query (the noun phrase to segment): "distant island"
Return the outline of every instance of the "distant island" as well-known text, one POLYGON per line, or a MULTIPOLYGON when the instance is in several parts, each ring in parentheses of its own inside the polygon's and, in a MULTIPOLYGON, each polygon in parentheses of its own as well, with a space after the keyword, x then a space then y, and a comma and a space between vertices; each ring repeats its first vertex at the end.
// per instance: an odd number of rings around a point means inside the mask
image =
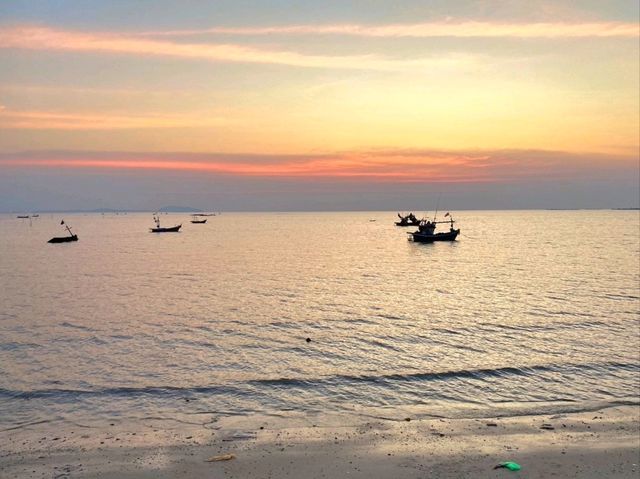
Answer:
MULTIPOLYGON (((55 214, 75 213, 114 214, 139 213, 149 212, 172 213, 202 213, 204 210, 188 206, 184 206, 168 205, 155 210, 133 209, 106 208, 84 209, 53 210, 43 209, 37 209, 31 210, 43 214, 55 214)), ((22 214, 22 211, 10 211, 4 212, 0 211, 0 214, 22 214)))
POLYGON ((179 206, 171 205, 169 206, 165 206, 158 209, 158 211, 163 213, 167 212, 178 213, 198 213, 203 211, 196 208, 185 206, 179 206))
POLYGON ((109 208, 98 208, 91 210, 90 210, 86 212, 93 213, 114 213, 127 212, 127 210, 121 210, 109 208))

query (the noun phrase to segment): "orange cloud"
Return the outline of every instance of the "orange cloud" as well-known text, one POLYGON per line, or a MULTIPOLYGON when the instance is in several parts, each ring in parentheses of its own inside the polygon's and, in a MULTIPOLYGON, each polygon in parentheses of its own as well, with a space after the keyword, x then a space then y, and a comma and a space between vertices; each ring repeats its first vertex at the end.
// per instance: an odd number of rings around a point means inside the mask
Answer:
POLYGON ((429 38, 433 37, 494 38, 572 38, 595 37, 638 37, 640 32, 638 23, 618 22, 602 22, 570 23, 566 22, 506 23, 466 21, 464 22, 431 22, 411 24, 370 25, 354 24, 318 25, 299 25, 264 27, 217 27, 205 29, 180 30, 145 32, 140 35, 155 36, 187 36, 207 34, 264 35, 322 35, 331 34, 370 37, 408 37, 429 38))
POLYGON ((144 116, 134 115, 63 113, 40 111, 12 111, 0 107, 0 128, 11 129, 42 129, 65 130, 114 130, 125 129, 158 128, 202 127, 218 125, 229 122, 221 118, 197 118, 168 115, 144 116))
POLYGON ((319 155, 280 155, 159 153, 37 152, 0 155, 0 166, 86 169, 153 170, 159 171, 168 170, 217 174, 245 177, 286 178, 310 179, 314 178, 363 180, 386 182, 471 182, 510 181, 519 179, 597 177, 615 171, 637 171, 637 157, 627 156, 614 157, 594 154, 577 154, 561 152, 520 150, 461 152, 405 150, 351 152, 319 155))
POLYGON ((182 43, 145 39, 131 35, 108 33, 86 33, 53 29, 45 27, 10 27, 0 29, 0 48, 121 53, 126 54, 162 56, 190 59, 200 59, 212 61, 286 65, 300 67, 344 69, 364 69, 390 71, 409 70, 422 67, 426 68, 441 65, 449 65, 468 61, 467 57, 460 56, 448 58, 428 58, 405 60, 397 60, 371 55, 330 56, 326 55, 308 55, 290 51, 261 49, 241 45, 210 43, 182 43))

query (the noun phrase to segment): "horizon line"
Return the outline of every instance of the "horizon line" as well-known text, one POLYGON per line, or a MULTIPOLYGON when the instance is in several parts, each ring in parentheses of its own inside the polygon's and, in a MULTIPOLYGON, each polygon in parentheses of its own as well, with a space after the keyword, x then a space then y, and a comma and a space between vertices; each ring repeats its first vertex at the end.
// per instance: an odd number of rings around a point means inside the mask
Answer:
MULTIPOLYGON (((190 215, 197 213, 216 213, 216 216, 223 216, 229 213, 257 213, 261 214, 270 213, 360 213, 391 213, 421 211, 430 211, 416 208, 410 208, 402 210, 394 209, 387 210, 371 209, 321 209, 260 210, 241 209, 237 210, 194 209, 194 211, 159 211, 163 209, 125 209, 103 208, 96 208, 87 210, 77 209, 45 210, 33 209, 28 213, 23 210, 0 210, 0 215, 10 215, 22 213, 28 214, 113 214, 117 213, 150 214, 158 213, 190 215)), ((463 208, 451 209, 452 213, 471 211, 640 211, 640 205, 633 207, 609 207, 605 206, 597 207, 565 208, 541 208, 537 207, 525 208, 521 207, 515 208, 463 208)))

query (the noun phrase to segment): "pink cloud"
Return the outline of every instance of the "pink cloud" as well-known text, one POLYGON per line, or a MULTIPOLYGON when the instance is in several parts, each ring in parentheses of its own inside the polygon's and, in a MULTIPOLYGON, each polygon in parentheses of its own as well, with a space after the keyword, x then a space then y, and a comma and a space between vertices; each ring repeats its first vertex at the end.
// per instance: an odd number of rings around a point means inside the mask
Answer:
POLYGON ((135 115, 100 113, 69 113, 42 111, 18 111, 6 109, 0 105, 0 128, 9 129, 40 129, 63 130, 112 130, 150 128, 176 128, 214 126, 229 122, 223 118, 214 118, 209 116, 205 118, 197 118, 164 114, 160 115, 135 115))
POLYGON ((150 56, 162 56, 189 59, 197 59, 221 62, 235 62, 284 65, 300 67, 346 69, 366 69, 391 71, 431 66, 444 63, 449 64, 464 61, 464 58, 452 59, 433 58, 402 60, 397 60, 371 55, 334 56, 330 55, 310 55, 284 50, 277 50, 222 43, 179 43, 170 41, 141 38, 130 34, 67 31, 43 27, 0 27, 0 48, 60 51, 100 52, 150 56))
POLYGON ((317 155, 276 155, 165 153, 38 152, 0 155, 0 166, 31 168, 105 169, 130 170, 175 170, 248 177, 313 179, 318 178, 363 180, 385 182, 488 182, 538 178, 562 178, 595 177, 617 171, 637 172, 637 156, 608 156, 596 154, 579 154, 562 152, 527 150, 470 151, 400 150, 373 150, 317 155))
POLYGON ((255 35, 343 35, 369 37, 414 37, 418 38, 447 37, 478 38, 482 37, 495 38, 572 38, 595 37, 627 37, 634 38, 640 36, 640 28, 637 23, 621 22, 584 22, 578 23, 560 22, 508 23, 463 21, 461 22, 430 22, 410 24, 369 25, 355 24, 313 25, 298 25, 263 27, 216 27, 205 29, 177 30, 144 32, 140 35, 155 36, 187 36, 208 34, 255 35))

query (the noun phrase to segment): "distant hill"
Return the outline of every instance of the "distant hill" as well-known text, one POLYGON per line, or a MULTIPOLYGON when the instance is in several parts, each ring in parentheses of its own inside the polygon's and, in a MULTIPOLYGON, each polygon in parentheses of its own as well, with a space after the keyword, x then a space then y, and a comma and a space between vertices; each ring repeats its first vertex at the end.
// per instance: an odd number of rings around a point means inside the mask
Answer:
POLYGON ((95 213, 115 213, 124 212, 127 210, 122 210, 107 208, 99 208, 97 209, 89 210, 86 212, 95 213))
POLYGON ((158 209, 158 212, 162 212, 185 213, 193 213, 202 212, 202 210, 196 208, 185 206, 179 206, 172 205, 168 206, 165 206, 158 209))

